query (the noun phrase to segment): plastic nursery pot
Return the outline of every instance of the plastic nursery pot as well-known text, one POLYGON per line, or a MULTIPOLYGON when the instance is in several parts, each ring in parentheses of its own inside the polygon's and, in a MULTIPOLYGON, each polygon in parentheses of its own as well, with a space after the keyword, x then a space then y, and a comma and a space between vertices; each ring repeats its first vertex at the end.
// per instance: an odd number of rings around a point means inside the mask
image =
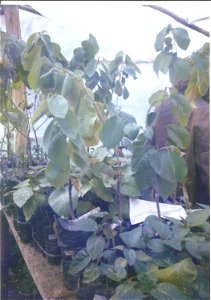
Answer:
POLYGON ((108 299, 115 293, 116 285, 115 283, 110 280, 106 280, 108 279, 104 276, 100 276, 98 279, 90 283, 82 283, 77 290, 77 300, 93 300, 94 296, 96 295, 105 297, 108 299))
POLYGON ((22 242, 26 244, 32 242, 32 231, 31 224, 28 222, 26 222, 24 214, 22 210, 22 209, 17 206, 16 207, 16 218, 14 215, 13 219, 13 223, 15 228, 19 235, 22 242))
POLYGON ((63 250, 70 251, 74 251, 74 255, 75 254, 80 250, 86 246, 86 242, 89 237, 93 234, 93 232, 81 231, 83 230, 78 231, 74 231, 70 230, 70 228, 69 224, 71 224, 71 220, 66 220, 59 217, 55 218, 56 226, 56 232, 58 240, 58 245, 60 248, 62 252, 63 250))

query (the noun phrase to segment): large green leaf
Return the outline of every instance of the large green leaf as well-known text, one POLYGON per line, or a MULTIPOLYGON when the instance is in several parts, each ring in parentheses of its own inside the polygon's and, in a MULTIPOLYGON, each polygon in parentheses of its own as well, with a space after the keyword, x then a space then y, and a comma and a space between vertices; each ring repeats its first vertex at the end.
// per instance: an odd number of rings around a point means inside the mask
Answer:
POLYGON ((61 95, 67 99, 69 104, 69 108, 70 106, 75 112, 77 114, 78 109, 80 102, 81 96, 81 92, 83 87, 83 83, 82 79, 74 77, 72 77, 68 74, 67 76, 66 74, 64 81, 63 80, 63 85, 61 93, 61 95))
POLYGON ((72 261, 71 262, 68 270, 68 274, 76 274, 83 270, 89 263, 91 261, 91 257, 90 257, 85 249, 81 249, 76 255, 72 261))
POLYGON ((91 34, 89 34, 89 39, 82 42, 81 44, 84 49, 86 53, 87 59, 90 60, 94 59, 95 55, 98 53, 99 49, 99 48, 96 38, 91 34))
POLYGON ((177 44, 181 49, 186 50, 188 47, 190 43, 190 40, 188 32, 186 29, 177 27, 178 28, 172 28, 171 31, 175 40, 177 44))
POLYGON ((203 225, 209 217, 210 215, 210 209, 201 209, 192 212, 186 217, 186 221, 190 227, 199 226, 203 225))
POLYGON ((137 185, 134 177, 130 176, 131 177, 127 177, 122 180, 120 188, 120 193, 124 195, 126 195, 130 197, 133 197, 140 196, 140 191, 137 185))
POLYGON ((86 74, 90 77, 94 75, 97 65, 97 60, 94 59, 90 61, 87 65, 85 69, 86 74))
POLYGON ((124 128, 124 132, 125 136, 131 140, 134 140, 137 136, 140 130, 141 126, 136 124, 137 123, 128 123, 124 128))
POLYGON ((137 245, 139 245, 142 234, 142 230, 141 227, 139 227, 132 229, 132 230, 120 233, 120 237, 125 244, 129 247, 137 247, 137 245))
POLYGON ((168 283, 161 283, 156 286, 156 289, 153 289, 150 293, 155 299, 160 300, 187 300, 187 298, 174 284, 168 283))
POLYGON ((40 75, 41 69, 44 63, 49 63, 49 60, 45 57, 38 57, 34 62, 32 67, 29 73, 28 78, 28 82, 30 87, 35 90, 39 88, 40 82, 40 75))
POLYGON ((123 251, 124 256, 130 266, 132 266, 134 263, 136 259, 136 251, 132 249, 127 249, 126 247, 123 251))
POLYGON ((34 193, 31 186, 24 186, 26 187, 22 187, 16 190, 13 194, 13 200, 15 204, 21 208, 27 201, 30 197, 32 197, 34 193))
POLYGON ((151 216, 149 219, 150 223, 154 230, 154 231, 158 233, 161 239, 166 240, 168 240, 172 238, 172 233, 170 229, 168 224, 165 224, 155 216, 151 216))
POLYGON ((175 56, 173 60, 172 59, 172 63, 169 68, 169 77, 172 84, 174 86, 181 81, 183 81, 188 80, 191 72, 191 66, 189 60, 185 59, 182 59, 175 56))
POLYGON ((47 101, 49 110, 55 117, 61 118, 65 118, 66 115, 68 111, 68 103, 66 99, 66 98, 61 95, 56 95, 56 94, 49 97, 48 97, 47 101))
POLYGON ((165 98, 167 98, 168 95, 166 91, 163 90, 159 90, 157 91, 151 95, 151 97, 149 99, 149 104, 152 106, 157 107, 163 102, 165 98))
POLYGON ((172 27, 170 24, 167 26, 158 33, 156 38, 155 45, 154 44, 155 49, 157 52, 162 51, 165 43, 165 38, 168 33, 169 33, 172 28, 172 27))
POLYGON ((100 272, 100 268, 97 264, 93 263, 91 263, 91 265, 90 263, 84 271, 83 274, 83 283, 90 283, 97 279, 100 275, 101 274, 100 272))
POLYGON ((176 189, 177 183, 176 181, 170 181, 163 178, 158 175, 157 176, 157 182, 156 182, 159 195, 165 199, 166 198, 174 193, 176 189))
POLYGON ((125 269, 123 268, 122 267, 120 272, 115 271, 115 269, 113 265, 101 263, 100 267, 103 274, 105 275, 112 280, 118 282, 125 278, 126 278, 127 274, 125 269))
POLYGON ((34 195, 28 199, 28 200, 22 207, 25 218, 27 222, 29 221, 39 206, 41 206, 47 203, 48 197, 47 199, 47 195, 38 193, 34 193, 34 195))
POLYGON ((79 123, 76 115, 72 109, 70 108, 69 108, 67 113, 64 118, 60 118, 60 117, 55 118, 55 119, 58 123, 62 131, 66 136, 70 138, 74 141, 76 141, 79 133, 79 123))
POLYGON ((148 157, 149 152, 150 154, 151 149, 153 149, 151 145, 147 144, 143 145, 140 143, 134 143, 133 146, 133 152, 131 162, 131 166, 133 171, 136 172, 140 170, 142 166, 143 161, 146 161, 148 157))
POLYGON ((188 130, 176 124, 171 124, 167 126, 167 138, 173 145, 178 147, 182 149, 186 149, 187 148, 189 144, 190 138, 188 130))
POLYGON ((71 214, 70 215, 71 208, 70 206, 69 191, 67 186, 55 190, 51 193, 48 200, 49 204, 56 213, 61 217, 63 217, 67 219, 69 218, 71 214))
POLYGON ((86 249, 89 254, 90 257, 94 260, 102 256, 105 245, 105 240, 102 236, 98 236, 94 235, 88 238, 86 245, 86 249))
POLYGON ((98 197, 99 197, 105 201, 108 202, 113 202, 113 196, 111 190, 107 189, 103 184, 102 181, 96 178, 92 178, 94 179, 91 179, 90 183, 98 197))
POLYGON ((116 289, 115 297, 116 296, 117 298, 115 299, 128 300, 140 300, 144 299, 144 296, 141 290, 125 284, 120 284, 116 289))
POLYGON ((55 135, 59 133, 59 129, 56 125, 53 119, 48 125, 45 130, 43 137, 43 146, 45 150, 47 150, 49 146, 51 141, 55 135))
POLYGON ((197 276, 197 269, 196 265, 192 262, 191 258, 187 258, 183 260, 166 268, 153 271, 153 273, 157 278, 159 282, 166 282, 174 284, 179 288, 183 288, 188 284, 189 284, 195 280, 197 276))
POLYGON ((49 115, 49 111, 47 101, 46 99, 43 99, 39 104, 33 114, 31 118, 31 123, 33 124, 37 121, 42 117, 44 113, 47 115, 49 115))
POLYGON ((188 115, 190 111, 191 107, 190 105, 190 101, 185 98, 184 95, 172 92, 171 97, 173 100, 173 105, 172 109, 177 118, 177 120, 182 127, 186 127, 186 126, 188 122, 188 115))
POLYGON ((168 70, 169 72, 169 67, 172 61, 172 57, 173 57, 171 53, 166 53, 160 52, 156 57, 153 63, 153 68, 156 74, 158 75, 160 70, 163 74, 167 74, 168 70))
POLYGON ((177 181, 183 183, 184 179, 187 174, 187 167, 185 162, 179 155, 171 151, 161 150, 150 154, 149 156, 149 160, 150 164, 156 173, 162 178, 168 181, 173 182, 177 181))
POLYGON ((118 146, 124 135, 124 128, 123 124, 121 120, 118 116, 114 116, 110 118, 104 123, 104 124, 100 132, 100 138, 103 143, 103 145, 109 149, 114 147, 118 146))
POLYGON ((46 167, 45 174, 48 180, 51 184, 57 188, 62 187, 68 180, 70 176, 70 167, 69 163, 64 167, 61 168, 59 165, 56 165, 52 162, 48 162, 47 166, 46 167))
POLYGON ((61 133, 57 133, 52 139, 48 148, 48 156, 49 158, 53 163, 54 164, 61 168, 61 169, 66 168, 69 163, 69 148, 65 138, 61 133))

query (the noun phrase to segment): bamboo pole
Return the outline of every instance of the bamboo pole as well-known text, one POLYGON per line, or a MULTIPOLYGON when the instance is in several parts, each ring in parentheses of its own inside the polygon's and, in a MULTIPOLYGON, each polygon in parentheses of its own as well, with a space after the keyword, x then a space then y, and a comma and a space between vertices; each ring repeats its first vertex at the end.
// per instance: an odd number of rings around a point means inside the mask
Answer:
MULTIPOLYGON (((6 30, 9 34, 14 35, 17 39, 21 39, 21 32, 19 14, 18 6, 14 5, 5 5, 3 6, 5 18, 6 30)), ((26 128, 21 132, 16 130, 14 136, 14 150, 18 157, 23 155, 26 156, 27 150, 27 128, 26 128)), ((26 101, 25 92, 25 88, 24 84, 20 84, 22 85, 17 89, 13 89, 12 92, 12 96, 13 102, 18 109, 23 113, 25 112, 25 99, 26 101)))

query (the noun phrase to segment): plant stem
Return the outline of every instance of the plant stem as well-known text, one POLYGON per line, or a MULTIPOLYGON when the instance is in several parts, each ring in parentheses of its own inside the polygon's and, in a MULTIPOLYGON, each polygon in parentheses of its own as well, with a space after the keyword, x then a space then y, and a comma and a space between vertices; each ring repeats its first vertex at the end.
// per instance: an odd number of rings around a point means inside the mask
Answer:
POLYGON ((71 181, 69 178, 68 185, 69 193, 70 207, 70 211, 71 219, 74 220, 75 220, 75 216, 74 213, 72 200, 71 193, 72 183, 71 185, 71 181))
POLYGON ((121 220, 123 219, 122 214, 121 196, 120 190, 121 184, 121 163, 119 159, 119 156, 118 149, 116 146, 114 150, 115 152, 115 154, 117 158, 118 168, 117 185, 117 190, 115 199, 116 201, 117 210, 119 219, 121 220))
POLYGON ((159 203, 159 194, 157 193, 155 193, 155 200, 157 208, 158 218, 159 219, 161 219, 161 215, 159 203))

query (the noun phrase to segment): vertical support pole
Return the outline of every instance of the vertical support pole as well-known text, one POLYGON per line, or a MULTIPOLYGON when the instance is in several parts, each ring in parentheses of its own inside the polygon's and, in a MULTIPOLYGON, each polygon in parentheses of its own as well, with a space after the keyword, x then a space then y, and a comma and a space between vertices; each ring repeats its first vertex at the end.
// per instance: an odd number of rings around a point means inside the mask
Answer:
POLYGON ((8 287, 7 287, 9 279, 9 228, 3 209, 1 209, 0 212, 0 233, 1 237, 0 250, 0 256, 1 268, 0 279, 1 277, 0 284, 0 288, 1 292, 0 295, 0 299, 7 299, 8 287))
MULTIPOLYGON (((6 30, 9 34, 14 35, 17 39, 21 39, 21 32, 19 14, 18 6, 14 5, 4 5, 4 12, 5 18, 6 30)), ((14 140, 14 149, 17 156, 23 155, 25 156, 27 152, 27 127, 24 132, 15 131, 14 140)), ((25 111, 25 87, 22 83, 20 87, 16 90, 12 89, 12 94, 13 102, 18 109, 22 112, 24 113, 25 111)))

